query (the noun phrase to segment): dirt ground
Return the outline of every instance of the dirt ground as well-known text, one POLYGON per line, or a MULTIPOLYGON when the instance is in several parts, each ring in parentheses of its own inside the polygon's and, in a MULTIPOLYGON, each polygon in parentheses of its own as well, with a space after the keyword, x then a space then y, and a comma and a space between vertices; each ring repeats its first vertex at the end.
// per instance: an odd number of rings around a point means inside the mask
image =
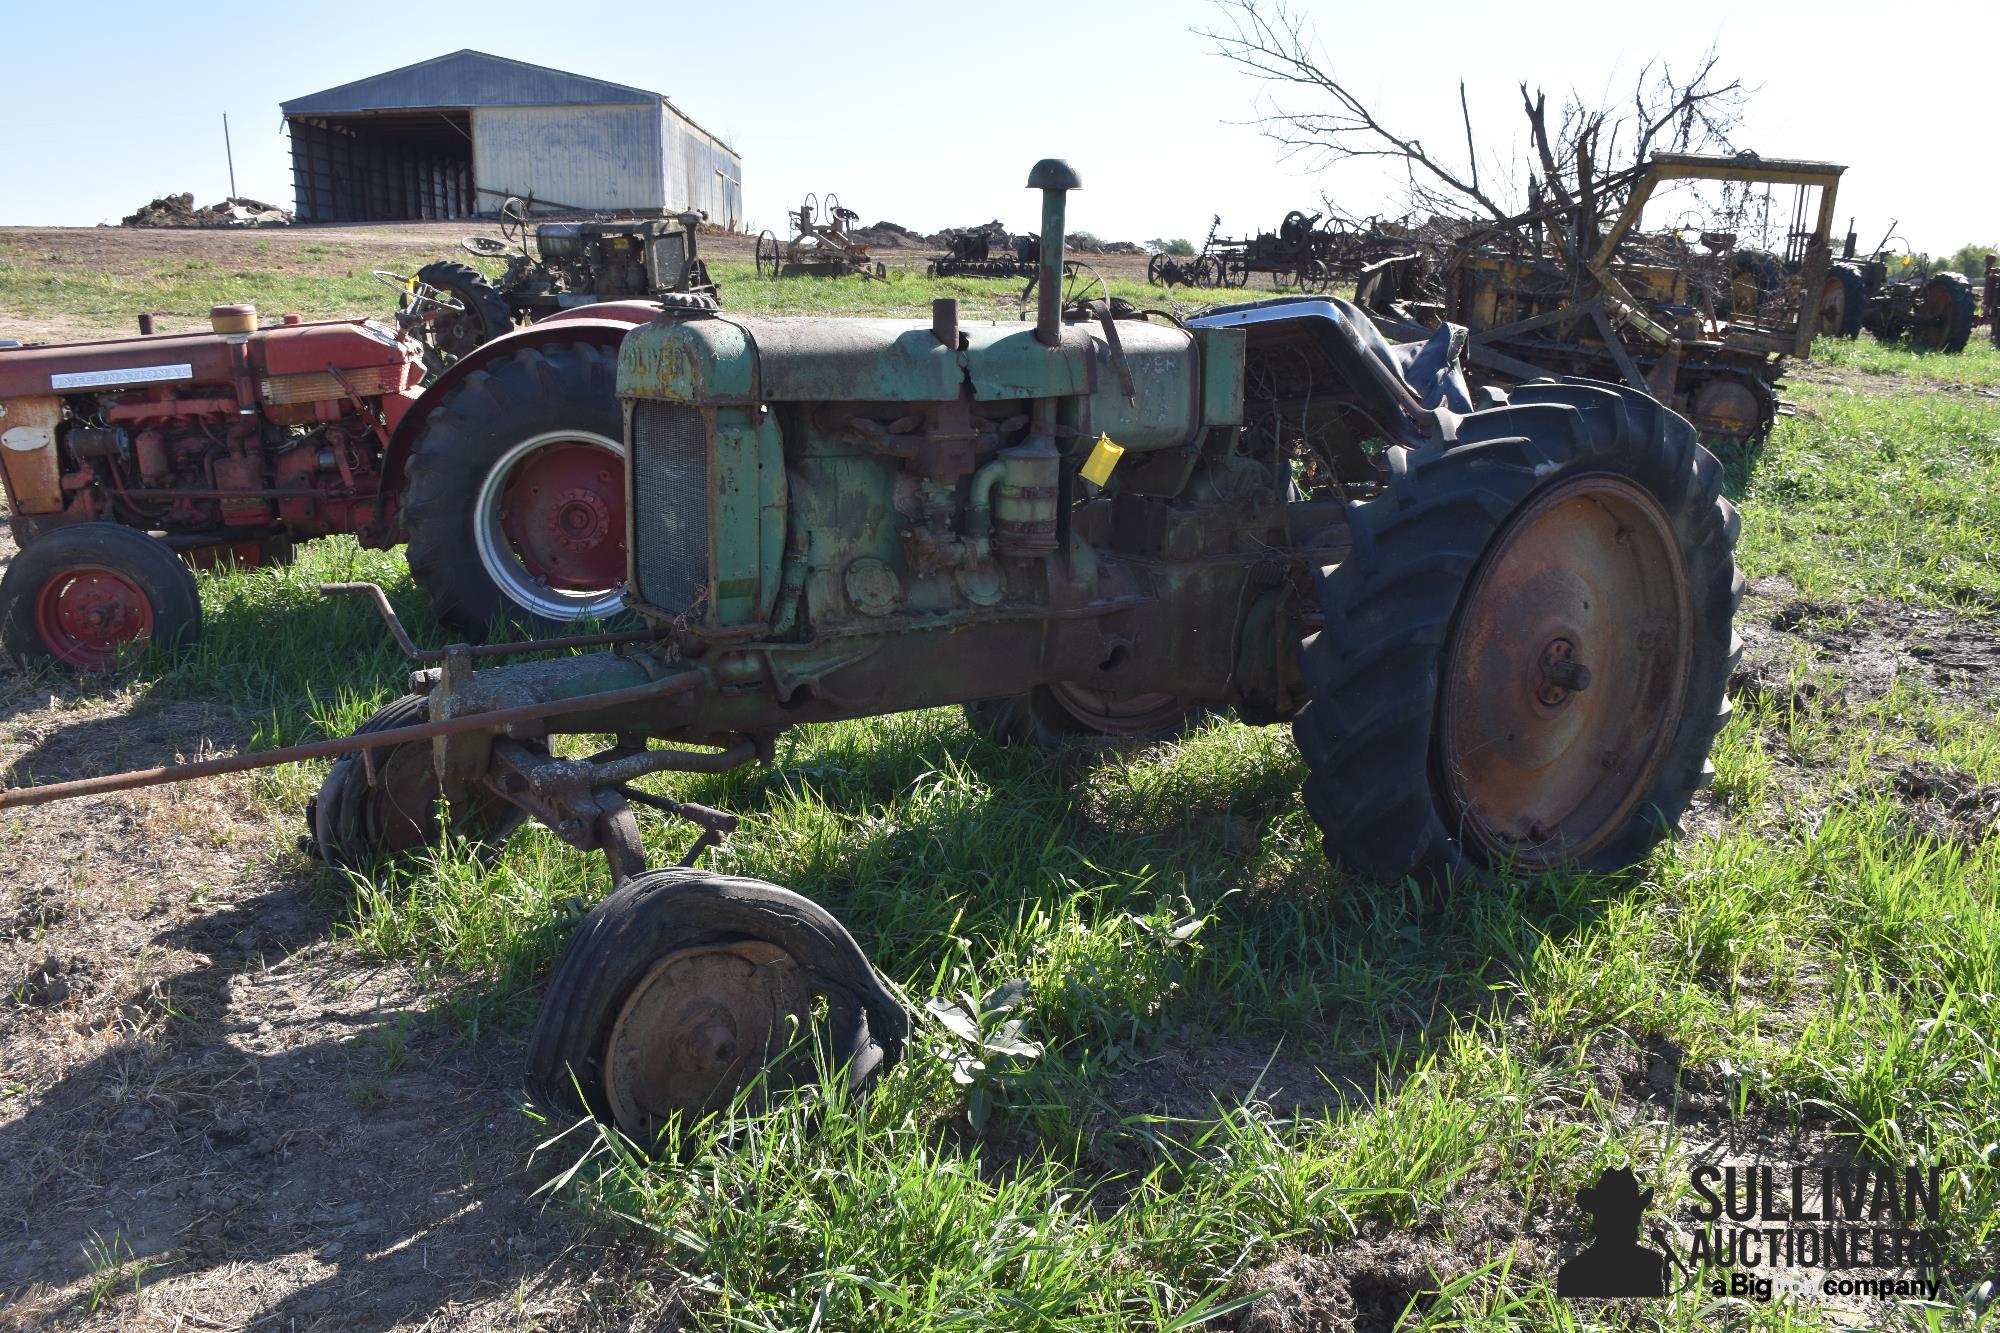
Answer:
MULTIPOLYGON (((520 1039, 488 1032, 466 1042, 425 1021, 423 988, 400 967, 367 965, 333 935, 345 891, 292 847, 296 819, 272 818, 242 775, 0 814, 0 1327, 356 1329, 622 1326, 655 1319, 629 1298, 607 1236, 587 1237, 568 1211, 539 1197, 538 1126, 519 1110, 520 1039), (599 1312, 598 1290, 617 1291, 616 1312, 599 1312)), ((231 751, 250 740, 254 721, 214 704, 97 691, 0 666, 0 772, 9 786, 231 751)), ((0 567, 14 553, 0 530, 0 567)))

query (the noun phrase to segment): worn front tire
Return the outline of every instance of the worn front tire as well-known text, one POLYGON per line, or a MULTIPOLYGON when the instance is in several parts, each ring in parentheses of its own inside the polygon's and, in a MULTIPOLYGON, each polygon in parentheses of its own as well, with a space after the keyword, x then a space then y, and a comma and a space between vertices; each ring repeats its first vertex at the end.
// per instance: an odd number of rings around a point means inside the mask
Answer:
POLYGON ((812 1075, 811 1048, 817 1044, 857 1094, 900 1057, 910 1027, 907 1015, 837 919, 800 894, 760 881, 684 867, 642 872, 623 883, 577 926, 551 976, 527 1054, 527 1088, 536 1101, 611 1123, 633 1141, 649 1145, 670 1120, 720 1111, 757 1079, 767 1096, 812 1075))
POLYGON ((136 657, 151 644, 180 648, 198 641, 201 629, 199 594, 192 573, 170 547, 145 533, 115 523, 91 522, 58 527, 36 538, 17 554, 0 580, 0 633, 10 656, 26 667, 52 664, 76 671, 109 671, 136 657))
POLYGON ((1002 746, 1026 745, 1051 753, 1080 748, 1148 744, 1177 738, 1207 714, 1205 709, 1173 696, 1151 695, 1119 700, 1079 686, 1038 686, 1023 694, 967 703, 963 711, 969 726, 985 739, 1002 746))

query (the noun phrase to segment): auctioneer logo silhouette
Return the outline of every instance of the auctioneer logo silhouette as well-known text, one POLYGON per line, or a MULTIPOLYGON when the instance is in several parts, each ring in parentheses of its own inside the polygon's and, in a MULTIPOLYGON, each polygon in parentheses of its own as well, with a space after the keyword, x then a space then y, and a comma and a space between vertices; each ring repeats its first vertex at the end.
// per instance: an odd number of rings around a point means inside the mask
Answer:
POLYGON ((1641 1191, 1631 1170, 1622 1167, 1607 1169, 1595 1184, 1578 1190, 1579 1205, 1593 1215, 1590 1242, 1558 1270, 1557 1295, 1567 1298, 1660 1298, 1667 1295, 1668 1257, 1662 1252, 1639 1243, 1637 1235, 1643 1216, 1654 1195, 1651 1187, 1641 1191))

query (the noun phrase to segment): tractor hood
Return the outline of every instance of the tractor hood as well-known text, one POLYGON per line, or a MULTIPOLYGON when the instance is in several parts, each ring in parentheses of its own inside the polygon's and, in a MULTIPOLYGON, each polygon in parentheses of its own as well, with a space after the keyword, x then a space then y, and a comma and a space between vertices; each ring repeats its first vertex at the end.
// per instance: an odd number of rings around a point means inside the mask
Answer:
MULTIPOLYGON (((617 385, 621 398, 667 399, 706 407, 779 402, 936 401, 956 398, 969 377, 975 399, 986 401, 1084 394, 1093 388, 1095 339, 1086 325, 1064 326, 1060 348, 1044 348, 1028 323, 964 324, 962 352, 942 346, 928 324, 886 319, 816 319, 710 316, 663 318, 633 330, 622 343, 617 385)), ((1119 328, 1128 347, 1157 340, 1185 350, 1189 338, 1179 330, 1129 323, 1119 328)))

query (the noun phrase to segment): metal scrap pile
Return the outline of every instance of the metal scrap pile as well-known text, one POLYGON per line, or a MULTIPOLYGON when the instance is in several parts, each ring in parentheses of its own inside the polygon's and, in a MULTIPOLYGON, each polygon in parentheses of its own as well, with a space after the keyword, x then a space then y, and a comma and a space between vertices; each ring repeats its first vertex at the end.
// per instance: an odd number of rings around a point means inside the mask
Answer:
POLYGON ((192 193, 182 193, 157 198, 122 219, 121 225, 131 227, 211 227, 285 225, 293 220, 293 212, 257 200, 241 197, 231 197, 212 205, 196 208, 192 193))

